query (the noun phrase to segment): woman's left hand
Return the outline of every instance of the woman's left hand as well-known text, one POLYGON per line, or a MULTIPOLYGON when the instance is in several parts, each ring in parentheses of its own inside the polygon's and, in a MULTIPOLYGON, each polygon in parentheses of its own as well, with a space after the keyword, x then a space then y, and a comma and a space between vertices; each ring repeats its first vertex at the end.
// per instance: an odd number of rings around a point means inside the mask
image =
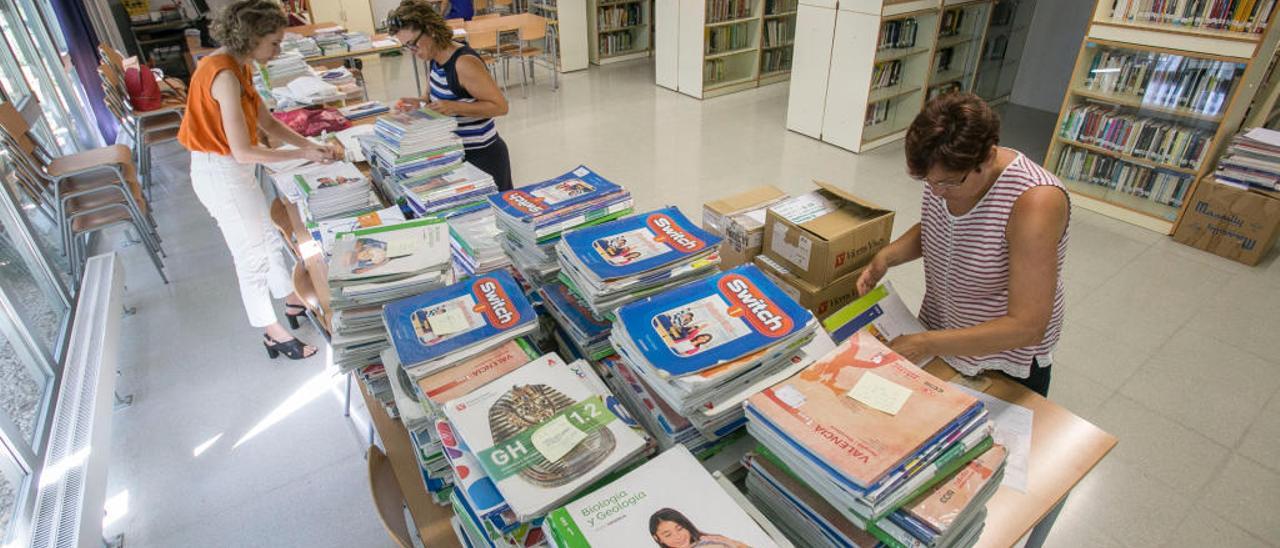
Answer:
POLYGON ((890 348, 913 363, 922 367, 927 364, 918 363, 920 359, 937 354, 932 349, 929 340, 929 336, 928 332, 901 335, 890 342, 890 348))
POLYGON ((457 101, 432 101, 426 105, 426 108, 441 114, 449 116, 457 116, 462 114, 460 110, 461 103, 457 101))

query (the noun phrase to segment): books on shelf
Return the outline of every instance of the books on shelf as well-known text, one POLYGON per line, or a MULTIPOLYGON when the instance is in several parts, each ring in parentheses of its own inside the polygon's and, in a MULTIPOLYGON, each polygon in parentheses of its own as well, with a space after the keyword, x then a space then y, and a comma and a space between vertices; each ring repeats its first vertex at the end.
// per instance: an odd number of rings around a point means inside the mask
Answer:
POLYGON ((762 43, 762 47, 767 47, 787 45, 793 42, 794 38, 795 20, 787 18, 777 18, 764 21, 763 26, 762 43))
POLYGON ((756 2, 753 0, 706 0, 706 21, 708 24, 747 18, 752 16, 753 11, 752 9, 756 2))
POLYGON ((1236 135, 1218 163, 1217 170, 1214 175, 1219 182, 1246 188, 1255 188, 1271 191, 1280 191, 1280 132, 1264 128, 1255 128, 1236 135))
POLYGON ((935 86, 931 86, 927 94, 926 101, 930 100, 938 96, 963 90, 962 84, 958 81, 952 81, 935 86))
POLYGON ((747 399, 748 431, 767 449, 788 464, 792 471, 860 528, 887 515, 921 491, 937 483, 990 446, 992 426, 983 405, 974 397, 937 379, 899 355, 865 331, 859 331, 809 368, 747 399))
POLYGON ((620 410, 610 392, 584 360, 567 365, 554 352, 531 362, 464 396, 446 403, 444 411, 455 432, 478 457, 480 468, 490 477, 518 520, 524 523, 551 511, 611 472, 637 459, 646 448, 647 442, 628 416, 620 410))
POLYGON ((1087 73, 1082 84, 1083 89, 1139 99, 1142 105, 1182 110, 1209 116, 1219 116, 1225 107, 1227 98, 1237 77, 1242 73, 1244 65, 1236 62, 1194 58, 1170 53, 1118 50, 1099 47, 1090 60, 1087 73))
POLYGON ((765 15, 770 15, 787 13, 796 11, 798 8, 799 0, 764 0, 764 11, 765 15))
POLYGON ((725 59, 721 58, 709 59, 704 61, 704 84, 711 84, 723 81, 726 77, 727 73, 727 65, 725 59))
POLYGON ((885 122, 888 120, 891 106, 890 99, 887 99, 868 104, 864 121, 864 125, 869 126, 877 125, 885 122))
POLYGON ((383 307, 382 316, 391 341, 403 366, 412 376, 421 377, 458 363, 514 338, 531 333, 537 329, 537 316, 515 280, 504 271, 498 271, 481 277, 457 283, 418 295, 390 302, 383 307))
POLYGON ((871 82, 871 89, 878 89, 897 85, 901 80, 903 64, 901 59, 896 59, 876 64, 873 68, 871 82))
POLYGON ((1062 148, 1054 173, 1064 179, 1097 185, 1173 207, 1180 207, 1193 180, 1193 176, 1166 170, 1139 165, 1111 156, 1072 146, 1067 145, 1062 148))
POLYGON ((719 263, 718 245, 721 239, 693 223, 674 206, 569 232, 564 235, 555 248, 562 275, 595 313, 603 315, 624 304, 713 273, 719 263))
POLYGON ((1143 117, 1109 106, 1086 103, 1072 108, 1064 118, 1059 134, 1064 139, 1091 145, 1169 166, 1198 170, 1205 156, 1213 136, 1212 132, 1153 118, 1143 117))
POLYGON ((712 55, 751 47, 752 34, 750 25, 746 22, 706 28, 706 54, 712 55))
POLYGON ((556 548, 624 547, 648 548, 656 542, 660 546, 747 546, 765 548, 777 545, 686 448, 677 445, 610 483, 550 513, 542 526, 548 537, 556 548))
POLYGON ((1260 33, 1266 28, 1275 0, 1115 0, 1111 12, 1111 19, 1118 21, 1132 21, 1158 23, 1189 27, 1226 30, 1239 32, 1260 33))
POLYGON ((607 56, 618 55, 633 50, 640 43, 631 32, 608 32, 598 35, 598 51, 601 56, 607 56))
POLYGON ((605 32, 622 27, 628 27, 645 24, 643 3, 636 2, 622 5, 600 7, 597 11, 597 23, 599 31, 605 32))
POLYGON ((878 50, 891 49, 910 48, 915 46, 918 27, 918 21, 914 18, 909 18, 888 21, 882 24, 877 42, 878 50))
POLYGON ((790 71, 792 66, 793 49, 788 46, 780 48, 768 49, 761 51, 761 63, 760 70, 761 74, 766 74, 775 72, 790 71))

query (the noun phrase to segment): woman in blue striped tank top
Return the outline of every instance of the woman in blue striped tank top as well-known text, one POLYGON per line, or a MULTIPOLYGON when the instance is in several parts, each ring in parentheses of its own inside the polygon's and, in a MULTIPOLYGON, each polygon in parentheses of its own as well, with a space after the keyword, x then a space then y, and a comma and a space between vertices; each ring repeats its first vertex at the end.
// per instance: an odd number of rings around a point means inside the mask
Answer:
POLYGON ((507 100, 487 69, 481 57, 469 46, 453 41, 453 33, 441 15, 423 0, 404 0, 387 18, 390 32, 419 60, 428 61, 429 92, 427 98, 403 98, 396 105, 398 109, 406 110, 426 107, 439 113, 456 117, 458 125, 456 132, 464 144, 466 161, 492 176, 501 191, 513 188, 509 155, 506 144, 498 134, 493 118, 508 113, 507 100))

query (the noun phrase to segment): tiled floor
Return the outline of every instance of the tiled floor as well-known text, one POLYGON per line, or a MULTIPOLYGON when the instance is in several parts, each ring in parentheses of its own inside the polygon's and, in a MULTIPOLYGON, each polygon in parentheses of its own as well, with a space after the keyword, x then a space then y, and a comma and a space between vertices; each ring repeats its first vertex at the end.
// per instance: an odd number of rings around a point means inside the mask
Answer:
MULTIPOLYGON (((1251 269, 1178 245, 1162 236, 1078 209, 1072 212, 1071 241, 1065 276, 1069 293, 1067 322, 1054 369, 1051 398, 1120 437, 1120 445, 1073 493, 1049 540, 1051 546, 1278 545, 1280 535, 1280 357, 1280 267, 1275 260, 1251 269)), ((371 506, 363 460, 364 428, 341 417, 342 382, 317 358, 302 363, 267 360, 240 307, 229 256, 214 226, 189 189, 182 152, 166 153, 157 205, 173 284, 163 287, 139 249, 127 248, 128 303, 139 311, 125 322, 120 387, 138 398, 133 407, 116 413, 108 532, 125 532, 130 546, 389 546, 371 506)), ((632 190, 641 209, 673 203, 696 217, 703 202, 749 186, 768 182, 793 193, 807 190, 811 179, 828 180, 897 210, 896 233, 918 221, 918 186, 905 177, 900 144, 857 156, 785 130, 786 84, 700 102, 653 86, 651 65, 639 61, 564 76, 559 93, 540 83, 527 100, 513 87, 511 113, 498 124, 509 145, 517 184, 542 180, 584 163, 632 190)), ((1005 142, 1041 157, 1054 116, 1018 110, 1009 116, 1005 142)), ((413 92, 412 72, 400 61, 367 64, 371 91, 386 98, 413 92)), ((889 276, 915 306, 923 294, 923 273, 917 263, 892 270, 889 276)), ((314 341, 320 337, 306 327, 299 335, 314 341)))

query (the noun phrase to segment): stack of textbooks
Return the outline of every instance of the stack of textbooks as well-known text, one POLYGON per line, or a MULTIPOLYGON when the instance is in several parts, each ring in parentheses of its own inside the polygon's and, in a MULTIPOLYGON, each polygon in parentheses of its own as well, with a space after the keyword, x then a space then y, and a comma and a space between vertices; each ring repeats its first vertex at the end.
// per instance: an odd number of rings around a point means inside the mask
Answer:
POLYGON ((393 416, 398 416, 408 431, 415 446, 417 458, 426 489, 438 498, 441 491, 453 484, 453 475, 438 437, 434 435, 435 423, 430 414, 430 409, 425 399, 421 397, 416 385, 400 365, 393 349, 387 348, 381 352, 381 362, 386 372, 393 396, 393 401, 396 412, 393 416))
POLYGON ((837 509, 842 517, 863 530, 874 530, 872 526, 991 448, 993 426, 979 400, 927 373, 896 353, 865 331, 859 331, 826 356, 794 376, 747 399, 748 431, 763 447, 787 465, 789 473, 837 509))
POLYGON ((610 339, 629 369, 674 410, 689 421, 705 438, 718 439, 733 433, 745 423, 740 403, 748 395, 764 388, 758 384, 789 368, 819 328, 814 316, 788 296, 753 265, 745 265, 618 308, 610 339))
POLYGON ((343 371, 376 362, 380 353, 389 346, 388 334, 381 323, 381 306, 391 301, 442 287, 447 283, 450 262, 447 223, 436 218, 412 221, 337 233, 328 262, 328 282, 333 314, 331 321, 334 361, 343 371))
POLYGON ((398 206, 385 208, 349 217, 344 217, 321 221, 309 222, 307 227, 314 240, 319 242, 327 257, 332 255, 333 245, 339 233, 347 232, 391 224, 401 223, 407 220, 398 206))
MULTIPOLYGON (((390 113, 378 118, 374 125, 376 138, 361 142, 370 146, 366 153, 372 165, 381 172, 384 187, 410 187, 440 174, 454 170, 462 164, 464 155, 461 139, 454 132, 457 126, 455 118, 426 110, 390 113)), ((397 189, 387 194, 398 196, 402 192, 397 189)))
POLYGON ((600 547, 637 548, 681 546, 769 548, 778 545, 715 478, 682 446, 668 450, 616 480, 550 513, 542 525, 550 545, 559 548, 581 548, 600 547))
POLYGON ((373 48, 373 44, 372 39, 369 34, 362 32, 357 31, 346 33, 343 37, 347 47, 348 51, 361 51, 373 48))
POLYGON ((1215 177, 1220 182, 1246 188, 1252 188, 1270 191, 1280 191, 1280 132, 1264 128, 1254 128, 1234 137, 1226 152, 1219 162, 1215 177))
POLYGON ((556 246, 562 279, 576 291, 597 315, 604 316, 623 304, 714 273, 719 265, 718 246, 721 238, 703 230, 688 220, 675 206, 566 233, 556 246))
POLYGON ((448 216, 461 206, 472 206, 461 210, 466 211, 488 209, 487 196, 498 191, 492 176, 469 163, 463 162, 450 171, 432 175, 403 180, 397 182, 407 202, 417 215, 422 216, 444 215, 448 216))
POLYGON ((296 52, 286 52, 268 61, 265 66, 259 65, 261 69, 259 73, 255 75, 255 79, 261 79, 260 85, 255 81, 255 87, 268 89, 286 86, 295 79, 307 76, 313 76, 314 72, 306 62, 303 55, 296 52))
POLYGON ((629 192, 620 186, 611 182, 583 165, 570 172, 549 180, 489 197, 497 215, 498 226, 504 233, 502 246, 527 283, 539 286, 553 279, 560 269, 554 247, 564 231, 598 224, 622 217, 632 211, 633 202, 629 192))
POLYGON ((473 211, 449 218, 452 248, 455 272, 459 278, 472 277, 503 269, 511 269, 511 262, 499 244, 503 234, 497 227, 494 213, 488 202, 479 202, 479 207, 473 211))
POLYGON ((556 322, 558 328, 567 334, 566 344, 572 355, 593 361, 597 361, 614 353, 609 338, 611 323, 601 318, 591 311, 578 295, 562 282, 552 282, 541 287, 538 291, 545 308, 556 322))
POLYGON ((297 197, 297 203, 301 206, 308 221, 320 221, 350 216, 368 211, 372 208, 380 207, 381 203, 366 177, 353 164, 346 162, 328 164, 313 164, 289 174, 292 182, 297 190, 291 195, 297 197))
POLYGON ((389 108, 381 102, 377 101, 368 101, 339 108, 339 113, 350 120, 357 120, 371 116, 376 116, 389 112, 389 108))
POLYGON ((474 456, 479 468, 491 481, 516 520, 526 523, 539 519, 614 472, 642 459, 650 444, 643 432, 617 404, 611 393, 584 360, 568 364, 552 352, 444 405, 444 411, 458 444, 465 444, 474 456))
POLYGON ((322 52, 316 42, 313 38, 291 33, 286 33, 283 37, 280 46, 282 52, 295 53, 303 58, 321 56, 322 52))
POLYGON ((411 375, 418 378, 446 369, 514 338, 531 333, 537 329, 538 320, 531 305, 511 275, 502 270, 484 276, 456 283, 440 289, 388 303, 383 307, 382 318, 400 362, 411 375))

